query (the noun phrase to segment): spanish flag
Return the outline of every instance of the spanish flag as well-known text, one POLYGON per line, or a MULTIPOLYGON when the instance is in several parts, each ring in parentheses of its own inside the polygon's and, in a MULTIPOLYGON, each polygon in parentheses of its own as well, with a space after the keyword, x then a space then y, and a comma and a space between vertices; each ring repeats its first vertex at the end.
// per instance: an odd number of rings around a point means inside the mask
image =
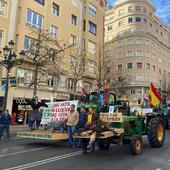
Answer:
POLYGON ((149 97, 150 101, 150 107, 154 107, 158 105, 159 105, 159 104, 161 100, 161 98, 153 84, 152 82, 150 85, 149 97))

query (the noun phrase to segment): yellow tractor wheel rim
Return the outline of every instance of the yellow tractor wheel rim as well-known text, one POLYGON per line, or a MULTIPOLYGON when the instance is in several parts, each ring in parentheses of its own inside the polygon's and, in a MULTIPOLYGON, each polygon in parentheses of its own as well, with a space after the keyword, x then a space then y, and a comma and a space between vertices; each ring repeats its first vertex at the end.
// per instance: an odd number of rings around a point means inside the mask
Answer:
POLYGON ((161 142, 163 140, 164 132, 162 123, 159 123, 157 127, 157 139, 161 142))
POLYGON ((140 139, 137 139, 135 144, 136 148, 136 151, 139 152, 140 152, 142 147, 142 143, 140 139))

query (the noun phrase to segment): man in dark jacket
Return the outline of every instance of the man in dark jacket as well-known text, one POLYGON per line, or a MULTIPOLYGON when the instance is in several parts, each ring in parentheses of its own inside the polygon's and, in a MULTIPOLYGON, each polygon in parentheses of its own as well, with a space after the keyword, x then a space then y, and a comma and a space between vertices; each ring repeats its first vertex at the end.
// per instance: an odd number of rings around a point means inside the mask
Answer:
POLYGON ((11 122, 11 117, 8 110, 7 110, 1 115, 0 120, 0 124, 1 122, 0 129, 0 140, 2 138, 4 131, 5 129, 7 134, 7 139, 9 139, 9 126, 11 122))
POLYGON ((43 106, 44 107, 48 107, 48 105, 46 105, 46 104, 42 102, 38 102, 38 97, 36 96, 30 101, 31 100, 26 100, 29 105, 31 105, 32 109, 32 113, 29 121, 29 127, 31 131, 33 126, 33 125, 36 120, 36 128, 38 129, 40 125, 42 116, 42 114, 39 109, 43 106))

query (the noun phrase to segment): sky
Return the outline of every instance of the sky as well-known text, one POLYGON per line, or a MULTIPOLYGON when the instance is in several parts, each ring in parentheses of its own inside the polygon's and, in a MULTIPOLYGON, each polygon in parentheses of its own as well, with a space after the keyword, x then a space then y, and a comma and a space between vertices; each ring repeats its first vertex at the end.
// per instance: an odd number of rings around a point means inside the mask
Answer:
MULTIPOLYGON (((152 2, 154 5, 156 9, 156 13, 157 15, 162 21, 170 26, 170 0, 152 0, 152 2)), ((114 0, 108 0, 109 5, 110 4, 112 4, 116 1, 114 0)))

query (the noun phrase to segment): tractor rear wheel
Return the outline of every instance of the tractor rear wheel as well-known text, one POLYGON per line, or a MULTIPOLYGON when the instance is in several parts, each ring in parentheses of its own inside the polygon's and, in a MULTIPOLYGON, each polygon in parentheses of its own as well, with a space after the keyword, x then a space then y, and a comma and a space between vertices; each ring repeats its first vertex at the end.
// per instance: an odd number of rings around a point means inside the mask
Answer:
POLYGON ((100 150, 108 150, 110 146, 110 141, 107 137, 106 139, 102 139, 98 140, 98 146, 100 150))
POLYGON ((142 151, 142 138, 139 136, 135 136, 133 137, 132 137, 130 145, 130 149, 132 154, 135 155, 137 155, 141 153, 142 151))
POLYGON ((162 118, 158 117, 154 118, 152 118, 149 123, 148 126, 148 139, 150 143, 151 146, 154 147, 162 147, 164 142, 165 134, 165 126, 163 121, 162 118))

